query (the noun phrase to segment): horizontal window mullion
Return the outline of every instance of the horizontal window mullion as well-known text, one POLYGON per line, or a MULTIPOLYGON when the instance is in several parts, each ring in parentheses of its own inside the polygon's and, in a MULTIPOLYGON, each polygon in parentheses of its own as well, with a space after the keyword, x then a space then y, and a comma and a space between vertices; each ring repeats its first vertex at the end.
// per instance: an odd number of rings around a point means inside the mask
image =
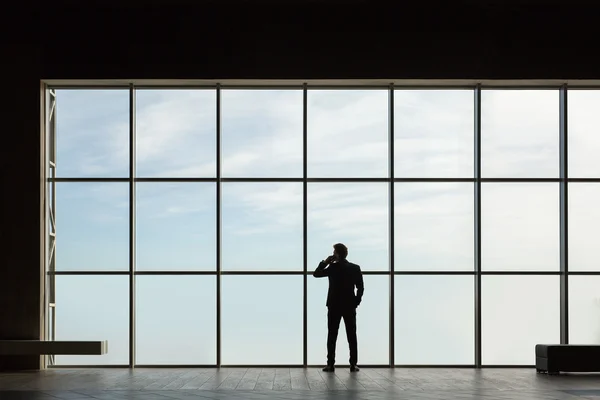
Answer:
MULTIPOLYGON (((388 270, 363 270, 362 275, 476 275, 476 271, 444 271, 438 270, 434 271, 422 270, 396 270, 392 272, 388 270)), ((312 275, 312 270, 305 272, 300 269, 296 270, 222 270, 220 275, 312 275)), ((170 270, 135 271, 134 275, 217 275, 217 270, 170 270)), ((60 271, 47 271, 47 275, 129 275, 130 271, 100 270, 64 270, 60 271)), ((561 275, 562 271, 526 271, 513 270, 509 271, 482 271, 480 275, 561 275)), ((568 275, 600 275, 600 271, 570 271, 568 275)))
POLYGON ((87 182, 91 183, 96 182, 130 182, 131 179, 127 177, 123 178, 124 177, 116 177, 112 178, 108 177, 56 177, 52 178, 48 178, 47 181, 50 182, 62 183, 67 182, 71 182, 75 183, 80 182, 87 182))
MULTIPOLYGON (((396 177, 392 179, 388 177, 343 177, 338 178, 332 177, 310 177, 305 179, 309 183, 318 183, 353 182, 357 183, 364 182, 379 182, 386 183, 392 181, 396 183, 409 182, 430 182, 434 183, 455 182, 464 182, 469 183, 473 182, 492 183, 558 183, 562 182, 575 183, 600 183, 600 177, 595 178, 493 178, 451 177, 396 177)), ((92 182, 129 182, 132 180, 128 177, 56 177, 52 178, 48 178, 47 182, 65 183, 68 182, 77 183, 92 182)), ((217 182, 217 177, 134 177, 133 182, 217 182)), ((245 182, 305 182, 304 178, 298 177, 227 177, 220 180, 225 183, 234 182, 240 183, 245 182)))
POLYGON ((546 275, 560 275, 563 273, 560 271, 526 271, 512 270, 510 271, 482 271, 481 274, 484 275, 541 275, 539 276, 546 275))
POLYGON ((60 271, 47 271, 47 275, 130 275, 130 272, 127 270, 120 271, 116 270, 108 270, 104 271, 100 270, 62 270, 60 271))

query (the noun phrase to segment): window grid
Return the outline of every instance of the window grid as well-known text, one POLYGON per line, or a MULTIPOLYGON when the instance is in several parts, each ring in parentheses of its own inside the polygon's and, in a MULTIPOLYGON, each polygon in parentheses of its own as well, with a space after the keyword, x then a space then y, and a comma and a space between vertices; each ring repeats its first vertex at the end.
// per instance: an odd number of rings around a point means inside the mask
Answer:
MULTIPOLYGON (((568 145, 567 118, 567 85, 544 89, 559 89, 560 97, 559 178, 481 178, 481 84, 474 87, 443 87, 439 89, 469 89, 474 92, 474 176, 470 178, 399 178, 394 175, 394 92, 404 89, 433 89, 429 87, 399 87, 392 84, 386 87, 351 86, 343 88, 337 86, 299 87, 228 86, 212 85, 201 88, 216 91, 216 178, 143 178, 135 176, 135 98, 136 90, 144 88, 129 84, 129 178, 88 178, 48 177, 48 183, 67 182, 128 182, 130 199, 129 234, 129 271, 48 271, 46 276, 65 275, 129 275, 129 365, 82 365, 78 367, 180 367, 176 365, 135 365, 135 277, 141 275, 203 275, 216 276, 217 286, 217 363, 208 365, 195 365, 195 367, 221 367, 221 338, 221 275, 303 275, 303 363, 295 365, 264 365, 270 367, 314 367, 307 362, 307 278, 312 272, 308 267, 311 260, 307 260, 307 184, 317 182, 380 182, 389 184, 389 270, 362 271, 366 275, 387 275, 390 283, 389 364, 371 366, 376 367, 415 367, 415 365, 404 365, 394 364, 394 276, 405 275, 470 275, 475 277, 474 291, 475 303, 475 357, 472 365, 417 365, 421 367, 441 367, 482 368, 491 367, 510 368, 524 365, 483 365, 481 361, 482 340, 481 335, 481 277, 485 275, 509 275, 513 276, 534 275, 558 275, 560 279, 560 333, 561 343, 568 343, 568 276, 573 275, 600 275, 600 271, 568 271, 568 183, 600 182, 600 178, 569 178, 567 166, 568 145), (221 267, 221 186, 222 182, 301 182, 303 186, 303 265, 300 271, 223 271, 221 267), (303 91, 303 176, 299 178, 275 178, 221 177, 221 88, 252 89, 297 89, 303 91), (389 141, 389 174, 387 178, 310 178, 307 174, 307 96, 312 89, 379 89, 388 91, 389 141), (136 182, 216 182, 216 235, 217 264, 214 271, 135 271, 135 186, 136 182), (394 185, 398 182, 470 182, 474 184, 474 245, 475 257, 473 271, 395 271, 394 263, 394 185), (486 182, 557 182, 560 188, 560 269, 556 271, 481 271, 481 184, 486 182)), ((539 87, 528 88, 522 87, 489 87, 495 89, 542 89, 539 87)), ((62 86, 51 88, 88 89, 92 88, 62 86)), ((61 365, 53 368, 66 368, 74 366, 61 365)), ((256 367, 263 365, 250 365, 256 367)))

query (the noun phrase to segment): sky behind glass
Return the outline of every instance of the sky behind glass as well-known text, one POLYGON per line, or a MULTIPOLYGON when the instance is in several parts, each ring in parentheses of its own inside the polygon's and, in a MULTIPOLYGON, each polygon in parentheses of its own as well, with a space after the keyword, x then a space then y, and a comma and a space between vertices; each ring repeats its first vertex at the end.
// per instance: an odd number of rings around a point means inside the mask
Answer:
MULTIPOLYGON (((222 270, 303 271, 302 186, 300 182, 222 182, 222 270)), ((137 182, 136 187, 136 269, 142 271, 214 271, 216 267, 216 184, 211 182, 137 182)), ((308 178, 388 178, 388 90, 308 90, 307 109, 308 178)), ((222 276, 222 363, 227 364, 302 364, 302 275, 226 276, 222 276)), ((301 90, 222 90, 222 177, 302 178, 303 95, 301 90)), ((427 271, 474 271, 473 182, 403 182, 394 184, 394 249, 396 270, 427 271)), ((216 277, 207 275, 137 276, 136 296, 137 364, 214 364, 216 360, 216 277)), ((216 94, 214 90, 136 90, 136 176, 146 178, 214 178, 216 174, 216 94)), ((465 275, 404 275, 395 277, 395 360, 397 364, 474 364, 474 276, 465 275)), ((413 178, 473 178, 474 95, 472 90, 396 90, 394 94, 394 176, 413 178)), ((482 267, 484 271, 559 271, 559 187, 557 182, 482 183, 482 267)), ((482 176, 490 178, 559 178, 559 95, 557 90, 482 90, 482 176)), ((129 184, 125 182, 57 182, 57 269, 63 271, 127 271, 129 267, 129 184)), ((308 183, 308 268, 312 271, 338 241, 349 246, 349 259, 366 271, 389 271, 389 183, 308 183)), ((58 90, 57 95, 57 177, 129 177, 129 94, 127 90, 58 90)), ((482 276, 483 356, 484 364, 534 364, 534 344, 559 341, 559 276, 482 276)), ((109 354, 99 357, 57 356, 58 364, 128 364, 128 276, 57 276, 57 339, 109 340, 109 354)), ((569 258, 571 271, 599 271, 600 183, 569 184, 569 258)), ((599 91, 569 91, 569 177, 600 178, 599 91)), ((365 275, 365 296, 358 310, 359 364, 388 364, 389 340, 389 275, 365 275)), ((600 343, 600 299, 596 276, 570 277, 570 341, 600 343)), ((308 363, 325 363, 327 279, 308 278, 308 363)), ((342 322, 338 342, 338 363, 348 363, 348 349, 342 322)))

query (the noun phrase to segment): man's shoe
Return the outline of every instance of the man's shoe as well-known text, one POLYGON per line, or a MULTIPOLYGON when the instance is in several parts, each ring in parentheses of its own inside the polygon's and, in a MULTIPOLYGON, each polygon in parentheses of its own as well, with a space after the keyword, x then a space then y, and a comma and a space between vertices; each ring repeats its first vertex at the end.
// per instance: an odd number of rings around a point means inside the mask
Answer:
POLYGON ((322 371, 327 372, 333 372, 335 371, 335 367, 332 365, 328 365, 322 369, 322 371))
POLYGON ((355 365, 351 365, 350 368, 350 372, 357 372, 361 370, 355 365))

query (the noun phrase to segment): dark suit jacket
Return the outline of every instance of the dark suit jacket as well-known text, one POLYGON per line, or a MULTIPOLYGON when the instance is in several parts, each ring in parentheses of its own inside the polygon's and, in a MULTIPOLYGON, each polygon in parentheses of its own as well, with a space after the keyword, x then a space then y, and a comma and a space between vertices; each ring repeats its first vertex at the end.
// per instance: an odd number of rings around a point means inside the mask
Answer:
POLYGON ((322 260, 312 275, 318 278, 323 277, 329 277, 329 287, 326 306, 330 308, 341 309, 355 309, 361 302, 364 291, 364 286, 362 273, 359 265, 351 263, 346 260, 341 260, 328 265, 322 260), (357 288, 356 294, 353 290, 357 288))

